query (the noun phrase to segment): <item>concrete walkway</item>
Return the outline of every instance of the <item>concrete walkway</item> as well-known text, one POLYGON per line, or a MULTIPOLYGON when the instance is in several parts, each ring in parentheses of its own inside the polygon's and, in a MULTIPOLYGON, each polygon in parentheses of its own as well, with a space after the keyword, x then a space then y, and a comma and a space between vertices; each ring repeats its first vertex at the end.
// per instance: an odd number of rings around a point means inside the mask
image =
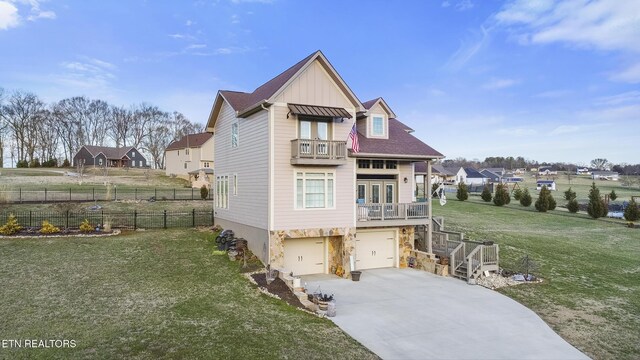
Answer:
POLYGON ((327 275, 303 276, 310 292, 314 292, 319 285, 323 293, 335 294, 337 315, 331 319, 343 330, 384 359, 589 359, 585 355, 566 342, 533 312, 515 301, 494 291, 478 286, 468 285, 465 281, 441 277, 414 269, 377 269, 363 271, 360 282, 355 282, 327 275))

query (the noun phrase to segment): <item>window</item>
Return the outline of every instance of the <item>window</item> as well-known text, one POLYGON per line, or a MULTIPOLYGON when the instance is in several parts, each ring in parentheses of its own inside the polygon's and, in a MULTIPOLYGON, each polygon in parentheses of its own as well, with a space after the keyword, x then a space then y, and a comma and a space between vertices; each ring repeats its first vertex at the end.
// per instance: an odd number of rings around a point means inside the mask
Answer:
POLYGON ((228 199, 229 181, 228 176, 216 176, 216 208, 222 208, 227 209, 229 204, 228 199))
POLYGON ((373 160, 372 163, 372 168, 375 169, 383 169, 384 167, 384 160, 373 160))
POLYGON ((231 146, 234 148, 238 147, 239 134, 238 123, 233 123, 231 127, 231 146))
POLYGON ((384 117, 380 116, 373 116, 372 119, 372 135, 377 136, 382 136, 385 134, 384 129, 384 117))
POLYGON ((397 169, 397 161, 387 160, 386 163, 386 169, 397 169))
POLYGON ((101 158, 99 159, 98 160, 98 165, 101 166, 103 165, 103 159, 101 158))
POLYGON ((135 153, 133 150, 131 153, 131 158, 135 158, 135 153))
POLYGON ((189 155, 189 148, 185 148, 185 155, 189 155))
POLYGON ((334 196, 335 190, 334 173, 306 173, 298 172, 296 175, 296 208, 301 209, 326 208, 334 208, 334 196))
POLYGON ((370 168, 370 160, 364 159, 358 159, 358 168, 362 169, 366 169, 370 168))
POLYGON ((185 161, 184 165, 184 169, 187 169, 187 164, 185 161))
POLYGON ((177 154, 178 155, 180 155, 180 151, 178 149, 177 154))
POLYGON ((233 196, 238 195, 238 178, 237 174, 234 174, 233 177, 233 196))
POLYGON ((208 168, 210 167, 210 163, 208 162, 204 162, 203 166, 204 168, 208 168))

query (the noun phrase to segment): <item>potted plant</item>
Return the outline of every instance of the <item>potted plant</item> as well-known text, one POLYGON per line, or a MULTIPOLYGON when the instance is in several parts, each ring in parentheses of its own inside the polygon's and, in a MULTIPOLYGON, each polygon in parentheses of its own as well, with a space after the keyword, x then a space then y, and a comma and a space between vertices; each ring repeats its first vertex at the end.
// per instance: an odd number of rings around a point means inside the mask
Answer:
POLYGON ((328 303, 333 300, 333 294, 329 295, 327 294, 319 293, 318 298, 318 306, 320 310, 326 311, 328 307, 328 303))

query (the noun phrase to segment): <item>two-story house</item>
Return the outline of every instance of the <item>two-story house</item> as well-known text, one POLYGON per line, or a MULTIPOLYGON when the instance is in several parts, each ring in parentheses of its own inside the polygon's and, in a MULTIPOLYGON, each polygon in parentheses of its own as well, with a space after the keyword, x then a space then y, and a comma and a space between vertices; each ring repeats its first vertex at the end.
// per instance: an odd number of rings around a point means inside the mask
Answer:
POLYGON ((196 188, 201 186, 201 177, 213 175, 214 153, 214 141, 212 133, 204 132, 205 133, 188 134, 173 142, 165 149, 165 171, 167 176, 178 176, 190 180, 194 183, 200 184, 196 188))
POLYGON ((430 179, 430 163, 444 156, 414 137, 411 129, 396 119, 396 115, 382 98, 361 102, 321 52, 317 51, 251 92, 219 91, 214 102, 206 129, 214 134, 216 177, 214 208, 216 223, 233 230, 237 236, 246 238, 250 248, 264 263, 297 275, 334 272, 340 266, 348 273, 352 265, 358 270, 383 267, 403 267, 413 246, 415 225, 430 224, 431 212, 429 202, 413 203, 415 183, 414 162, 426 162, 430 179), (352 129, 356 131, 357 147, 350 138, 352 129))

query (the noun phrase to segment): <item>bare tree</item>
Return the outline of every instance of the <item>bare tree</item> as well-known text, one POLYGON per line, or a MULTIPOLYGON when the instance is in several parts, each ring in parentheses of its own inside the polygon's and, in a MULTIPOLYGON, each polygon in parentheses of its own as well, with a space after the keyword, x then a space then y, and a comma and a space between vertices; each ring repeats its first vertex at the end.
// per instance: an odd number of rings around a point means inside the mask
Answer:
POLYGON ((80 147, 84 145, 84 132, 83 125, 85 121, 86 112, 89 105, 89 100, 84 97, 74 97, 61 100, 53 106, 53 112, 58 124, 55 128, 58 136, 62 142, 65 149, 65 156, 71 161, 75 153, 80 147))
POLYGON ((4 97, 4 89, 0 87, 0 168, 4 168, 4 157, 5 137, 5 133, 7 128, 7 124, 3 117, 4 97))
POLYGON ((105 139, 107 124, 110 117, 110 107, 105 101, 99 100, 91 100, 88 104, 86 111, 85 121, 83 125, 85 134, 84 145, 88 145, 103 146, 105 143, 105 139))
POLYGON ((598 159, 593 159, 591 162, 591 166, 596 169, 601 170, 605 170, 610 167, 610 164, 607 159, 603 158, 596 158, 598 159))
POLYGON ((141 146, 144 140, 148 137, 151 130, 155 124, 160 122, 165 115, 158 107, 143 103, 138 106, 133 113, 131 131, 129 137, 130 141, 129 145, 137 148, 141 146))
POLYGON ((127 147, 127 141, 131 132, 133 114, 132 110, 121 107, 112 106, 110 112, 111 116, 108 122, 109 125, 106 133, 115 143, 115 147, 127 147))
POLYGON ((157 122, 151 129, 148 135, 143 142, 143 145, 146 151, 151 155, 151 159, 155 168, 164 168, 165 158, 165 149, 173 141, 168 125, 170 124, 169 115, 165 113, 165 118, 162 122, 157 122))
POLYGON ((13 139, 16 143, 17 157, 18 161, 33 161, 37 142, 37 133, 40 129, 40 123, 44 115, 45 109, 45 105, 35 94, 31 93, 16 91, 9 98, 1 114, 12 134, 13 139))

